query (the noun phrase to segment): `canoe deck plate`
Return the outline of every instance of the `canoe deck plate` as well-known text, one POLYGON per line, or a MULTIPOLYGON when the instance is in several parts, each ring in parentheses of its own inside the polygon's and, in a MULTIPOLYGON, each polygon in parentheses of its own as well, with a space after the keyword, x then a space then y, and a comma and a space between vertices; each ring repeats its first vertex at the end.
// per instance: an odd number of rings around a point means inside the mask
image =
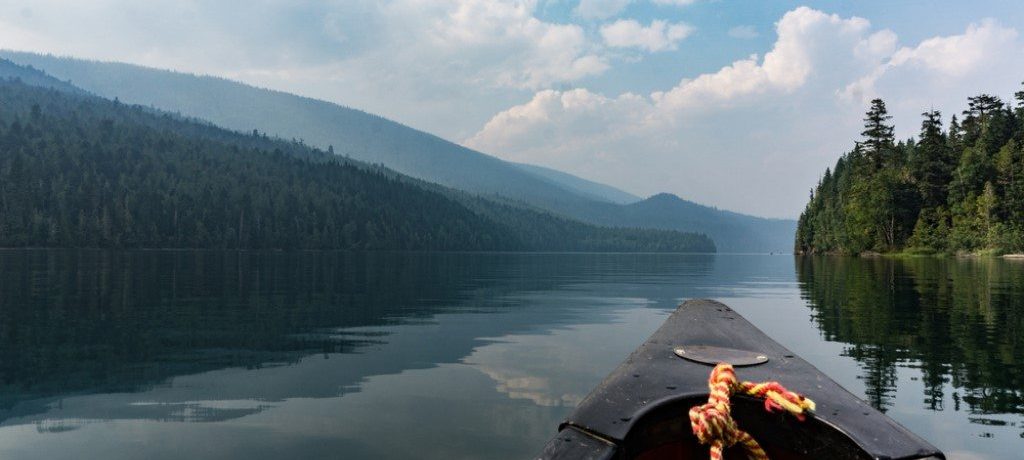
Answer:
POLYGON ((728 363, 736 367, 751 366, 762 364, 768 361, 768 357, 762 353, 751 351, 704 345, 682 345, 674 347, 674 351, 677 356, 695 362, 714 366, 720 363, 728 363))

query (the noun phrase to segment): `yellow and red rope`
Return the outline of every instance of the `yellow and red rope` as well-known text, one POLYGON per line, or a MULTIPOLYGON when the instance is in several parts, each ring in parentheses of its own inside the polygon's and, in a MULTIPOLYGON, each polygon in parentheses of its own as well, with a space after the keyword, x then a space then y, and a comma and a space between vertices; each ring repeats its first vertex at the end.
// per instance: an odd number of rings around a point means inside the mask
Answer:
POLYGON ((805 413, 814 410, 815 406, 813 401, 787 389, 777 382, 765 382, 757 383, 737 380, 732 364, 720 363, 711 372, 708 383, 710 392, 707 403, 690 409, 689 416, 693 433, 701 443, 710 445, 710 459, 721 460, 724 449, 738 444, 745 448, 749 460, 768 460, 768 456, 757 441, 748 433, 741 429, 731 415, 731 394, 743 394, 764 399, 765 409, 769 412, 783 410, 791 414, 801 421, 805 419, 805 413))

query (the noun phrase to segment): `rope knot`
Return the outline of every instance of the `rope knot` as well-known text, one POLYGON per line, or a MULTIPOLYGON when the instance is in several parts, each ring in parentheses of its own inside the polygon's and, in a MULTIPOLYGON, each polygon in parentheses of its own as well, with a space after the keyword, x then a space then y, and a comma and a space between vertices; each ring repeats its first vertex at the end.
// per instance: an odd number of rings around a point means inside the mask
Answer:
POLYGON ((764 399, 766 412, 784 410, 795 416, 798 420, 803 421, 805 412, 815 410, 813 401, 790 391, 777 382, 764 382, 758 383, 739 381, 731 364, 720 363, 711 372, 708 383, 709 389, 708 403, 690 408, 689 414, 692 431, 701 444, 710 444, 710 456, 712 460, 721 460, 724 449, 740 443, 745 449, 750 460, 768 460, 767 455, 756 440, 748 433, 740 429, 731 415, 731 394, 740 393, 764 399))

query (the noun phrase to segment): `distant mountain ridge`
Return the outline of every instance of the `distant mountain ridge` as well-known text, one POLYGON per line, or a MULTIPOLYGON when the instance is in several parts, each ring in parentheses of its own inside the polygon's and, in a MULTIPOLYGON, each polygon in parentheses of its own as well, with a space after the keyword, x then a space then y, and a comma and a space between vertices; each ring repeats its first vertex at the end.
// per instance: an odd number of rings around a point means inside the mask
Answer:
POLYGON ((624 206, 615 222, 620 225, 682 230, 700 228, 702 232, 715 236, 716 241, 722 241, 730 252, 789 252, 788 245, 792 244, 792 237, 796 225, 795 220, 756 218, 742 214, 721 210, 684 200, 673 194, 662 193, 641 201, 624 206))
POLYGON ((642 201, 640 197, 607 185, 583 179, 561 171, 540 166, 522 163, 510 163, 530 173, 551 181, 560 186, 586 197, 591 197, 596 200, 620 204, 627 204, 642 201))
POLYGON ((760 218, 722 211, 676 198, 668 203, 656 197, 644 200, 617 189, 543 167, 511 163, 473 150, 372 114, 330 103, 276 91, 257 88, 217 77, 198 76, 119 63, 106 63, 0 50, 0 55, 20 64, 31 65, 83 89, 104 97, 147 106, 205 120, 229 129, 245 132, 258 131, 285 138, 299 139, 322 149, 332 147, 335 153, 365 162, 380 164, 406 175, 472 193, 596 224, 609 226, 669 229, 708 234, 715 241, 720 252, 791 252, 795 221, 760 218))
POLYGON ((52 77, 44 72, 31 66, 22 66, 8 60, 0 59, 0 75, 7 79, 17 79, 28 85, 54 89, 77 94, 85 94, 86 92, 68 82, 64 82, 52 77))

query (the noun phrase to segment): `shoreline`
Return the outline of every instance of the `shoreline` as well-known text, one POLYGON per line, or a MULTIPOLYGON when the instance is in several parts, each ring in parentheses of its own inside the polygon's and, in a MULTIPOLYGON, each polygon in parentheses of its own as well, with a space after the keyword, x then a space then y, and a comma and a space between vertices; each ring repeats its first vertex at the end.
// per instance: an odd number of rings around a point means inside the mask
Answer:
POLYGON ((949 257, 958 258, 1000 258, 1008 260, 1020 260, 1024 261, 1024 253, 1018 253, 998 254, 990 250, 986 250, 969 252, 921 252, 902 250, 901 251, 885 252, 870 251, 854 254, 833 251, 816 253, 796 253, 793 255, 802 256, 829 256, 848 257, 871 258, 913 258, 917 257, 934 258, 945 258, 949 257))

